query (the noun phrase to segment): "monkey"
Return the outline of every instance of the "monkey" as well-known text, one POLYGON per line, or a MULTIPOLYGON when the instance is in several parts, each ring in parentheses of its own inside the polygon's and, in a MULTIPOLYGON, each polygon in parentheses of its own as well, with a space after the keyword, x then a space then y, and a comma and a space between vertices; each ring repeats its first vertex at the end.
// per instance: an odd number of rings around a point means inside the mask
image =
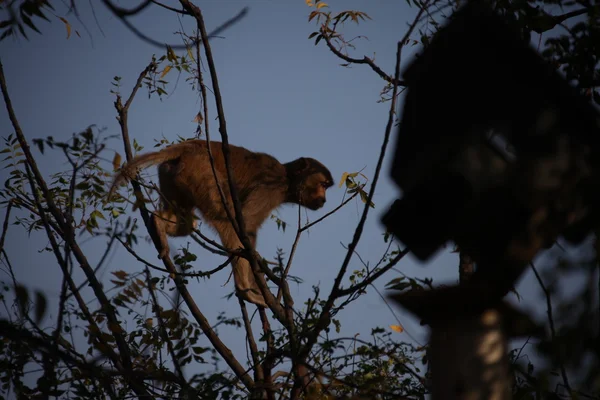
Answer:
MULTIPOLYGON (((230 250, 239 249, 242 245, 224 207, 210 163, 207 141, 198 139, 192 139, 175 144, 159 151, 139 155, 126 164, 116 173, 108 194, 109 200, 117 187, 134 178, 139 171, 153 165, 158 165, 158 178, 161 195, 160 206, 153 216, 160 242, 159 258, 165 257, 169 250, 167 235, 175 237, 188 236, 199 224, 193 212, 197 209, 207 224, 217 232, 223 246, 230 250)), ((253 248, 256 247, 257 231, 275 209, 286 203, 297 204, 312 210, 319 210, 326 203, 326 190, 335 184, 330 171, 320 162, 312 158, 302 157, 282 165, 275 157, 264 153, 254 152, 239 146, 229 145, 232 178, 237 190, 247 235, 253 248)), ((233 257, 232 263, 235 288, 241 298, 260 307, 267 307, 262 294, 255 281, 250 262, 242 257, 233 257)), ((217 178, 231 215, 235 217, 221 142, 210 142, 217 178)))

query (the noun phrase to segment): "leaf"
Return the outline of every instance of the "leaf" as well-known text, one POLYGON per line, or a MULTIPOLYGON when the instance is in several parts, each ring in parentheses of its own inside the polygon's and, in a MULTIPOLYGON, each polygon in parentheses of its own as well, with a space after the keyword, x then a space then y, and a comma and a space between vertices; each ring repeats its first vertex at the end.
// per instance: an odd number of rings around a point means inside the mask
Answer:
POLYGON ((20 24, 18 24, 17 27, 22 36, 27 40, 29 40, 29 39, 22 25, 20 24))
POLYGON ((94 210, 90 215, 90 218, 99 218, 105 220, 105 218, 103 214, 98 210, 94 210))
POLYGON ((328 4, 327 3, 319 2, 316 7, 318 9, 320 9, 324 7, 328 7, 328 4))
POLYGON ((13 28, 9 28, 5 30, 0 37, 0 41, 1 41, 7 37, 13 35, 14 33, 14 32, 13 28))
POLYGON ((75 189, 80 190, 85 190, 89 189, 90 186, 89 183, 84 181, 85 182, 81 182, 75 185, 75 189))
POLYGON ((196 61, 196 60, 192 52, 192 49, 189 45, 187 48, 186 46, 187 53, 191 60, 192 59, 195 63, 196 61))
POLYGON ((165 67, 160 77, 160 79, 164 78, 171 69, 173 67, 169 65, 165 67))
MULTIPOLYGON (((367 203, 368 199, 368 195, 365 191, 361 190, 359 193, 360 196, 363 203, 367 203)), ((375 204, 372 202, 371 201, 369 205, 371 208, 375 208, 375 204)))
POLYGON ((35 319, 36 323, 40 323, 42 319, 45 314, 47 307, 47 302, 46 298, 40 291, 36 291, 35 293, 36 297, 35 304, 35 319))
POLYGON ((119 153, 115 152, 115 155, 112 162, 113 169, 114 171, 118 170, 121 164, 121 157, 119 153))
POLYGON ((396 332, 401 333, 405 330, 404 329, 401 325, 390 325, 389 328, 396 332))
POLYGON ((171 47, 169 46, 167 46, 167 59, 172 62, 177 60, 177 57, 175 53, 171 47))
POLYGON ((193 121, 199 124, 201 124, 203 122, 203 118, 202 113, 203 112, 199 111, 193 121))
POLYGON ((68 40, 71 34, 71 26, 68 21, 64 18, 63 17, 59 17, 59 18, 65 25, 67 32, 67 38, 68 40))
POLYGON ((112 274, 118 278, 122 280, 126 279, 128 275, 128 273, 122 270, 118 270, 120 271, 113 271, 112 274))
POLYGON ((344 172, 341 177, 339 183, 339 185, 340 189, 345 182, 349 175, 349 174, 350 173, 344 172))
POLYGON ((27 315, 28 303, 29 299, 28 297, 28 293, 26 288, 20 285, 16 285, 15 288, 15 294, 18 305, 22 316, 23 316, 27 315))
POLYGON ((198 346, 194 346, 196 347, 192 347, 193 352, 196 354, 202 354, 209 350, 209 349, 204 347, 198 346))
POLYGON ((308 38, 309 39, 311 39, 318 34, 320 33, 318 32, 314 32, 310 34, 308 38))
POLYGON ((31 19, 27 16, 23 14, 22 13, 21 17, 24 23, 28 26, 33 30, 40 34, 42 34, 41 33, 33 23, 31 19))
POLYGON ((319 14, 319 12, 317 11, 313 11, 309 14, 309 18, 308 21, 310 22, 313 18, 319 14))
POLYGON ((308 7, 312 7, 313 5, 312 0, 305 0, 306 4, 308 7))

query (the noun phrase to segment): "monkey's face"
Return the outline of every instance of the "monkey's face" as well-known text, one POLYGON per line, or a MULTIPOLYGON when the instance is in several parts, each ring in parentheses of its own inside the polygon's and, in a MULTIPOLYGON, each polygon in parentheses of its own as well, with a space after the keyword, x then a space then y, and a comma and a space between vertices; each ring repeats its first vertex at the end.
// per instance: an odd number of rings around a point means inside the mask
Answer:
POLYGON ((321 173, 317 173, 308 176, 302 186, 300 197, 300 204, 312 210, 318 210, 326 203, 326 190, 332 186, 333 182, 321 173))
POLYGON ((318 210, 326 203, 326 190, 334 184, 332 176, 330 172, 323 164, 316 160, 311 158, 302 157, 291 162, 284 164, 286 170, 288 181, 288 192, 286 202, 296 203, 313 210, 318 210))

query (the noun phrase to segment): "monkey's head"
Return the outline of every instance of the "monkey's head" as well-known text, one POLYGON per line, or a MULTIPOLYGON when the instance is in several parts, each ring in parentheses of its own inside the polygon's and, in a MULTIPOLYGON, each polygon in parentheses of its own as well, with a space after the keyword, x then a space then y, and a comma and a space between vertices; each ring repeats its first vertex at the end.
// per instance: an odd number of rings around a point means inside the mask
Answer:
POLYGON ((288 186, 287 202, 299 204, 312 210, 316 210, 322 207, 326 201, 326 190, 335 183, 330 172, 324 165, 315 159, 303 157, 288 163, 284 164, 287 172, 288 186))

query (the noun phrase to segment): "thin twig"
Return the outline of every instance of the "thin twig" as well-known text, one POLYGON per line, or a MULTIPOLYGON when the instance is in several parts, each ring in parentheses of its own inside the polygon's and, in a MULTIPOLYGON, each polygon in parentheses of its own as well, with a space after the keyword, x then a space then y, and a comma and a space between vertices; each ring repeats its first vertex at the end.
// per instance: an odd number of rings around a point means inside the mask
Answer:
MULTIPOLYGON (((112 248, 113 244, 115 240, 115 235, 113 235, 110 239, 104 252, 100 260, 97 265, 94 269, 94 274, 96 274, 102 266, 112 248)), ((77 288, 78 291, 82 290, 88 283, 90 281, 86 278, 77 288)), ((67 294, 67 299, 71 297, 72 294, 67 294)))
POLYGON ((13 205, 13 201, 12 200, 8 202, 8 205, 6 210, 5 217, 3 224, 2 233, 0 237, 0 251, 1 253, 4 249, 4 245, 6 236, 8 229, 11 211, 13 205))
POLYGON ((336 292, 337 297, 341 297, 349 295, 353 293, 361 290, 365 288, 376 280, 381 276, 391 269, 405 256, 409 253, 409 249, 405 249, 400 252, 386 265, 377 270, 371 275, 367 277, 362 281, 348 288, 344 289, 340 289, 336 292))
POLYGON ((405 82, 396 78, 395 79, 388 75, 378 66, 369 57, 365 56, 361 59, 350 57, 337 50, 331 41, 330 36, 326 33, 325 28, 321 28, 321 33, 328 47, 333 54, 345 61, 349 63, 358 64, 366 64, 385 81, 391 84, 395 82, 397 86, 406 86, 405 82))
MULTIPOLYGON (((286 281, 289 271, 291 267, 294 256, 302 233, 301 222, 301 208, 302 207, 298 206, 298 227, 295 238, 292 245, 286 266, 281 275, 281 281, 286 281)), ((283 287, 279 285, 276 297, 278 303, 280 302, 283 292, 283 287)), ((279 255, 279 260, 281 268, 283 263, 279 255)))
POLYGON ((238 297, 240 307, 242 314, 247 341, 249 347, 253 365, 254 365, 254 377, 257 387, 264 386, 264 374, 262 366, 260 362, 257 345, 254 337, 250 320, 245 302, 242 298, 238 297))
POLYGON ((272 374, 274 351, 275 348, 273 335, 269 321, 266 312, 263 308, 259 308, 258 310, 262 325, 263 333, 265 336, 266 346, 267 344, 264 360, 261 364, 263 369, 265 387, 267 394, 267 400, 274 400, 275 398, 273 389, 274 379, 275 379, 272 374))
MULTIPOLYGON (((554 324, 552 307, 551 296, 542 279, 538 272, 533 263, 530 263, 530 266, 533 271, 540 286, 546 298, 547 312, 548 320, 551 333, 551 336, 553 343, 556 338, 556 333, 554 324)), ((562 361, 559 361, 561 373, 564 385, 568 392, 572 395, 572 390, 570 386, 567 374, 566 369, 562 361)))
POLYGON ((333 214, 342 208, 352 200, 359 194, 359 190, 358 190, 346 199, 339 205, 319 218, 303 226, 299 229, 301 233, 302 232, 306 230, 319 223, 333 214))
POLYGON ((159 267, 149 262, 141 257, 125 242, 122 239, 118 238, 117 239, 129 253, 146 266, 154 270, 183 277, 206 277, 211 275, 223 269, 230 263, 233 256, 230 256, 225 262, 221 264, 217 267, 211 270, 206 272, 188 273, 176 271, 174 273, 167 269, 159 267))
POLYGON ((178 376, 179 376, 181 385, 185 388, 189 386, 183 373, 182 367, 177 357, 171 340, 169 337, 164 320, 161 315, 161 308, 153 288, 152 277, 148 268, 145 267, 146 283, 152 302, 152 310, 153 310, 158 323, 159 333, 164 343, 166 343, 168 352, 171 355, 172 361, 178 376))

